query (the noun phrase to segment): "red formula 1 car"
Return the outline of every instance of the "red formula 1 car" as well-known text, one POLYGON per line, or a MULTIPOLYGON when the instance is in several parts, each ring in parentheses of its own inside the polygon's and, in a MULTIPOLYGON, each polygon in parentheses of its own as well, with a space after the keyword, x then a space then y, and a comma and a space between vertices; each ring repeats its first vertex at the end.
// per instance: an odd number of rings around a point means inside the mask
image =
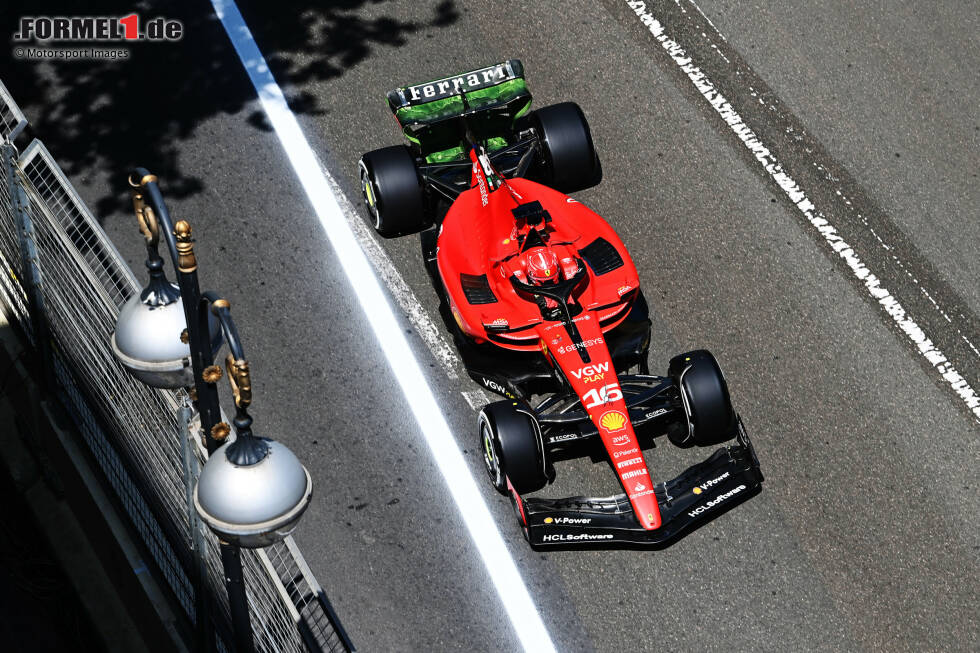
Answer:
POLYGON ((441 304, 441 313, 471 377, 483 387, 506 399, 485 406, 479 417, 479 438, 486 468, 494 488, 512 497, 524 534, 533 546, 619 542, 664 545, 691 527, 759 491, 763 479, 754 450, 732 405, 725 380, 714 356, 701 349, 671 359, 666 377, 648 374, 647 359, 651 325, 635 266, 619 237, 605 220, 565 193, 595 185, 602 173, 584 114, 571 102, 532 111, 520 61, 512 61, 388 93, 388 103, 411 145, 385 148, 365 154, 359 164, 364 198, 373 227, 386 238, 420 232, 424 260, 441 304), (544 499, 524 496, 554 480, 554 460, 585 454, 599 442, 625 493, 607 498, 544 499), (672 480, 657 482, 643 453, 654 437, 664 434, 679 447, 726 445, 672 480))

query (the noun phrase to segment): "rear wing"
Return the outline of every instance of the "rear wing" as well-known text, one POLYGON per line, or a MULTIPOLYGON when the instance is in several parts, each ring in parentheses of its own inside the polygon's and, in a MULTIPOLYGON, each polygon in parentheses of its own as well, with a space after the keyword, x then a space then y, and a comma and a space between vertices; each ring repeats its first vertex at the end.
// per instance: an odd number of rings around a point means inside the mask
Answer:
POLYGON ((494 65, 453 76, 416 85, 397 88, 386 94, 389 106, 402 127, 412 124, 425 124, 457 116, 470 111, 508 105, 516 99, 526 100, 529 107, 531 97, 525 84, 523 65, 518 59, 512 59, 494 65))

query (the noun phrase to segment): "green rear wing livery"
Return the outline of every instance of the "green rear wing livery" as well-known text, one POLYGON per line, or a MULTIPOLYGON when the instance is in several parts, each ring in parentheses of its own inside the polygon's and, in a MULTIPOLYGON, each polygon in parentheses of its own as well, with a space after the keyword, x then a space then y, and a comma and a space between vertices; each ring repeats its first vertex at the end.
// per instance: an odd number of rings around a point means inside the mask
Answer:
POLYGON ((514 121, 528 112, 532 99, 525 82, 523 67, 519 60, 512 59, 504 62, 453 76, 416 85, 397 88, 387 94, 388 103, 406 137, 420 149, 420 154, 431 163, 451 162, 466 157, 460 142, 462 131, 459 123, 462 119, 491 150, 506 146, 509 134, 513 133, 514 121))

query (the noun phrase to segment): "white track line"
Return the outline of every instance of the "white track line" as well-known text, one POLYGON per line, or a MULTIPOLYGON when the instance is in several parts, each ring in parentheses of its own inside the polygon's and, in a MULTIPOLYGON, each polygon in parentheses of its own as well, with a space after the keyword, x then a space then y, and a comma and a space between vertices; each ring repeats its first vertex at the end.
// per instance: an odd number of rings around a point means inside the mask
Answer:
POLYGON ((528 651, 555 651, 554 645, 537 609, 493 519, 406 338, 379 281, 341 208, 328 180, 256 44, 235 3, 231 0, 212 0, 213 6, 256 90, 261 104, 299 179, 372 328, 411 410, 414 414, 438 468, 444 479, 523 647, 528 651))
POLYGON ((893 294, 881 285, 880 279, 870 271, 857 252, 844 240, 825 214, 816 207, 797 183, 783 168, 770 149, 765 146, 736 110, 694 62, 682 46, 668 36, 665 28, 646 7, 646 2, 627 0, 626 4, 635 12, 638 18, 714 109, 795 205, 812 226, 816 228, 836 254, 845 261, 856 277, 863 282, 866 289, 888 316, 892 318, 924 358, 933 366, 980 423, 980 397, 917 323, 893 294))
MULTIPOLYGON (((351 204, 325 166, 320 163, 320 170, 327 179, 333 193, 364 252, 397 302, 449 379, 454 381, 459 378, 456 371, 459 360, 457 355, 447 343, 387 254, 377 242, 370 229, 364 221, 358 218, 357 211, 351 204)), ((482 404, 474 409, 483 408, 482 404)))

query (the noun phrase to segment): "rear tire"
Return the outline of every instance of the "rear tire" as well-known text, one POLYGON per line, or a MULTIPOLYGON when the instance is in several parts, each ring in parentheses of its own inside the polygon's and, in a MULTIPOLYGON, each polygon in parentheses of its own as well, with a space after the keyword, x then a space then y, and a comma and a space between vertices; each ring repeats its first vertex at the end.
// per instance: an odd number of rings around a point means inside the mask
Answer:
POLYGON ((528 406, 522 402, 500 401, 486 405, 479 415, 479 424, 481 447, 485 466, 492 485, 502 494, 508 494, 507 479, 519 494, 535 491, 543 487, 547 482, 540 430, 528 406))
POLYGON ((392 146, 365 153, 359 162, 361 188, 370 223, 381 236, 389 238, 418 233, 432 224, 425 211, 423 189, 413 157, 405 146, 392 146))
POLYGON ((568 193, 584 189, 598 184, 601 179, 601 166, 592 139, 588 123, 580 107, 571 101, 541 108, 533 114, 532 121, 538 132, 542 145, 544 163, 540 176, 542 182, 561 192, 568 193))
POLYGON ((737 430, 737 418, 733 409, 726 381, 714 356, 706 350, 696 350, 675 357, 670 361, 668 372, 680 391, 688 419, 686 424, 679 424, 668 431, 668 438, 676 445, 682 447, 715 445, 735 437, 737 430))

